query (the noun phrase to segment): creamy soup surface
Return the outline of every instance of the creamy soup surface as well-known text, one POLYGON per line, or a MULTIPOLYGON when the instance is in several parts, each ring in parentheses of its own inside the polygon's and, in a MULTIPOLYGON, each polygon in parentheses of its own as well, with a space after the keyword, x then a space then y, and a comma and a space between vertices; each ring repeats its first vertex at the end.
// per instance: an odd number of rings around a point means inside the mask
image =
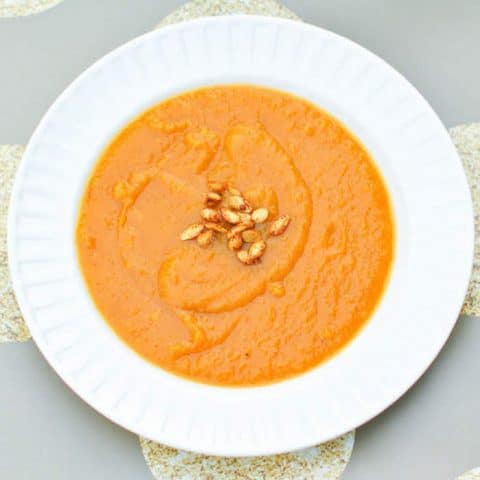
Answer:
POLYGON ((365 147, 337 120, 305 100, 278 91, 252 86, 214 86, 188 92, 156 105, 126 126, 103 152, 90 177, 81 204, 76 235, 79 260, 88 289, 100 313, 119 337, 142 357, 170 372, 198 382, 227 386, 247 386, 275 382, 306 371, 320 364, 348 343, 371 316, 386 287, 394 253, 394 225, 388 191, 365 147))

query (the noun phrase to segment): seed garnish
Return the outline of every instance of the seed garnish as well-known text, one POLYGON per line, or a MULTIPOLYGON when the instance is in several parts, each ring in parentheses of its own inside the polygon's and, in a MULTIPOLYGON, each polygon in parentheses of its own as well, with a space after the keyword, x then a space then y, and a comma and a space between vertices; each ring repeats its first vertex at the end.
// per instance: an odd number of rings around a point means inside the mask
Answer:
POLYGON ((284 233, 288 226, 291 220, 289 216, 287 215, 282 215, 279 217, 274 221, 272 223, 270 227, 270 234, 273 236, 278 236, 284 233))
POLYGON ((192 224, 183 231, 180 236, 180 239, 184 241, 187 240, 195 239, 204 229, 204 225, 200 224, 192 224))
MULTIPOLYGON (((265 230, 261 228, 262 232, 256 228, 268 221, 271 212, 264 207, 253 208, 243 196, 241 192, 231 185, 217 181, 212 181, 207 183, 209 189, 205 195, 205 207, 200 210, 200 217, 205 221, 201 223, 193 223, 180 234, 181 241, 186 241, 196 239, 197 244, 202 248, 206 248, 213 244, 218 234, 225 235, 228 249, 235 253, 239 261, 245 265, 253 265, 259 263, 266 252, 267 244, 262 235, 265 230)), ((281 215, 273 220, 267 228, 270 236, 279 236, 283 234, 291 222, 290 215, 281 215)))
POLYGON ((255 210, 252 213, 251 217, 254 222, 259 224, 263 223, 268 219, 269 213, 268 209, 264 208, 259 208, 255 210))
POLYGON ((240 250, 243 244, 243 242, 241 236, 237 234, 228 240, 228 248, 231 250, 235 251, 240 250))
POLYGON ((222 216, 225 221, 231 224, 236 224, 240 223, 241 220, 239 214, 235 212, 228 208, 222 208, 220 211, 222 216))
POLYGON ((251 245, 248 251, 249 256, 253 259, 255 260, 260 258, 264 253, 266 249, 266 243, 262 240, 256 242, 251 245))
POLYGON ((220 213, 214 209, 210 208, 204 208, 200 213, 201 217, 205 220, 209 222, 213 222, 215 223, 220 221, 221 219, 220 213))
POLYGON ((208 207, 212 207, 216 205, 222 200, 222 196, 218 193, 211 191, 213 192, 209 192, 206 194, 205 203, 208 207))
POLYGON ((214 241, 215 235, 213 230, 207 230, 203 232, 197 237, 197 241, 198 245, 204 248, 208 247, 214 241))

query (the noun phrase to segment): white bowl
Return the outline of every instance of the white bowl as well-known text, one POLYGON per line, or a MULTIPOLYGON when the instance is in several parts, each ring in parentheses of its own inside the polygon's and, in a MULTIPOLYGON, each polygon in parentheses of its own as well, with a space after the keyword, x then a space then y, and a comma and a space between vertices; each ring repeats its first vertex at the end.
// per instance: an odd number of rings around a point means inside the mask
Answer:
POLYGON ((11 273, 18 301, 35 341, 53 368, 79 396, 109 419, 140 435, 179 448, 217 455, 259 455, 290 451, 329 440, 366 422, 394 402, 418 379, 435 358, 453 328, 463 300, 471 270, 473 249, 473 217, 470 197, 463 169, 445 128, 422 96, 401 76, 378 57, 343 37, 310 25, 267 17, 236 16, 209 18, 173 26, 139 37, 109 54, 81 75, 57 100, 40 123, 29 144, 16 179, 9 218, 9 254, 11 273), (391 193, 397 225, 397 250, 389 287, 372 319, 355 339, 331 360, 296 378, 268 386, 235 389, 208 386, 180 379, 144 361, 117 338, 96 310, 80 275, 74 241, 74 229, 79 203, 88 175, 103 148, 128 121, 150 106, 177 93, 200 86, 236 82, 275 87, 307 98, 339 118, 361 139, 381 169, 391 193))

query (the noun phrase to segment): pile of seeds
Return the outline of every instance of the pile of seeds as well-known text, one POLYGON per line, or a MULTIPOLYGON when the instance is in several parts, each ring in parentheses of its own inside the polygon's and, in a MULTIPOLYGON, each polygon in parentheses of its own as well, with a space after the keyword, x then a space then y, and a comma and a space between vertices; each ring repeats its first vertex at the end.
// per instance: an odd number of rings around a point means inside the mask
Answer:
POLYGON ((283 234, 290 222, 290 216, 282 215, 271 222, 268 230, 264 229, 266 239, 258 228, 268 221, 270 214, 269 210, 263 207, 254 209, 237 189, 218 182, 208 182, 209 190, 205 197, 205 205, 199 214, 204 222, 192 224, 181 233, 180 239, 184 241, 196 239, 197 243, 200 247, 206 248, 214 242, 217 235, 224 235, 229 249, 235 253, 239 261, 246 265, 252 265, 259 262, 267 247, 266 238, 283 234))

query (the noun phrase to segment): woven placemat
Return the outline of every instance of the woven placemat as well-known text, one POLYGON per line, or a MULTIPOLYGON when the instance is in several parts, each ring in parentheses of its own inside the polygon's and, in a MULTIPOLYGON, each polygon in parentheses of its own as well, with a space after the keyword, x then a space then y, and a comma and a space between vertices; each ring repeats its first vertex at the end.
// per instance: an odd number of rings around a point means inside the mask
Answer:
POLYGON ((350 458, 354 442, 354 434, 350 433, 337 439, 318 446, 287 454, 260 457, 240 458, 230 458, 206 456, 178 450, 157 444, 145 439, 140 440, 144 456, 152 473, 157 480, 285 480, 336 480, 340 478, 350 458))
POLYGON ((462 314, 476 316, 480 315, 480 123, 473 123, 471 124, 461 125, 450 129, 450 135, 463 163, 471 192, 475 219, 475 240, 474 261, 472 269, 472 274, 468 290, 462 310, 462 314))
POLYGON ((53 7, 64 0, 0 0, 0 17, 15 17, 36 14, 53 7))
POLYGON ((24 147, 17 145, 5 145, 0 147, 0 343, 7 342, 20 342, 30 339, 30 334, 24 322, 19 309, 13 292, 8 269, 7 260, 7 240, 6 235, 8 206, 15 173, 24 151, 24 147))
POLYGON ((476 469, 470 471, 464 474, 457 478, 457 480, 480 480, 480 468, 476 468, 476 469))
POLYGON ((168 15, 158 24, 157 28, 172 24, 178 23, 207 16, 229 15, 236 14, 250 14, 284 18, 294 20, 302 20, 296 14, 281 4, 273 0, 192 0, 179 8, 168 15))

